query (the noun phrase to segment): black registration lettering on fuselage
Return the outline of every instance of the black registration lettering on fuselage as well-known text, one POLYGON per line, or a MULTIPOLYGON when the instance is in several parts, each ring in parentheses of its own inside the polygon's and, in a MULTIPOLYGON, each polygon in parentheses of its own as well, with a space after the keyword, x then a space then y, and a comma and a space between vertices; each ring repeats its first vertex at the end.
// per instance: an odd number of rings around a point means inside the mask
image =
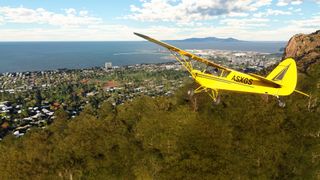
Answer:
POLYGON ((246 77, 236 76, 235 75, 232 77, 232 81, 233 80, 237 82, 244 83, 245 84, 252 85, 253 79, 245 78, 246 77))

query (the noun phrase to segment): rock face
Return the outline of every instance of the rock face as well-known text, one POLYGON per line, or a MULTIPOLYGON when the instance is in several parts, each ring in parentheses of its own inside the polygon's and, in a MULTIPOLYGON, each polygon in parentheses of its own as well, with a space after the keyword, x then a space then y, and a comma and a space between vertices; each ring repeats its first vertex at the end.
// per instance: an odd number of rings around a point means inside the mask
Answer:
POLYGON ((300 71, 305 72, 307 71, 308 67, 316 63, 320 63, 320 30, 319 30, 315 32, 307 35, 303 34, 298 34, 292 37, 289 41, 286 47, 283 57, 283 59, 290 57, 294 58, 296 60, 298 68, 300 71))

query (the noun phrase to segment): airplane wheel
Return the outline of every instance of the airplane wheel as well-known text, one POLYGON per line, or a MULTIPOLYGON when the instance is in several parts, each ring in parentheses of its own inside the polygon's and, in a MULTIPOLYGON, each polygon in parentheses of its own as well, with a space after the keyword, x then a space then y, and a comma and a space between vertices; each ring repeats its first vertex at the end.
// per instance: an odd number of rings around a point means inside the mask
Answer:
POLYGON ((188 92, 187 92, 190 97, 191 95, 191 98, 194 94, 194 91, 192 90, 188 90, 188 92))
POLYGON ((279 103, 279 107, 284 108, 286 105, 286 103, 281 101, 279 101, 278 105, 279 103))
POLYGON ((215 105, 219 105, 221 101, 221 99, 219 95, 214 102, 215 105))

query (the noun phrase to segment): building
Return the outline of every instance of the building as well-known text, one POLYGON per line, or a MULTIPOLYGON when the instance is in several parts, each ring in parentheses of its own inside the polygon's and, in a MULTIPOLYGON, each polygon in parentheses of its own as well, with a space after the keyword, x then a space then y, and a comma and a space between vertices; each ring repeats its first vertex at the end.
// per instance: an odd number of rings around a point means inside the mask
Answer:
POLYGON ((106 91, 112 91, 117 89, 119 85, 116 81, 108 81, 108 82, 104 84, 103 89, 106 91))
POLYGON ((105 65, 105 69, 112 69, 112 62, 106 62, 105 65))

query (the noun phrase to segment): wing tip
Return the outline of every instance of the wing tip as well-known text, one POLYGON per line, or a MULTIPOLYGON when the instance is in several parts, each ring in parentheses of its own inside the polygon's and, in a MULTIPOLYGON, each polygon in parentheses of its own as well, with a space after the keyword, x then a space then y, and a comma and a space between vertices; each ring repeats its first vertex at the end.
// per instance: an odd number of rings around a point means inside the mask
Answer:
POLYGON ((147 36, 136 32, 133 32, 134 35, 141 37, 145 39, 146 39, 147 36))

